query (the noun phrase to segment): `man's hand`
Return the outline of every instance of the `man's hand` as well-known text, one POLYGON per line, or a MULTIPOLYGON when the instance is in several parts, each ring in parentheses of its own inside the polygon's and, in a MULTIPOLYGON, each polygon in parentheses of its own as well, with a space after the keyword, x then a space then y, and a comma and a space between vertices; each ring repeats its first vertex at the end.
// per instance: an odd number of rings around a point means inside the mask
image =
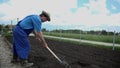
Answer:
MULTIPOLYGON (((47 43, 43 43, 43 46, 47 48, 48 47, 47 43)), ((35 39, 39 40, 40 42, 42 41, 38 38, 35 39)))
POLYGON ((33 31, 33 32, 35 39, 39 39, 39 38, 36 31, 33 31))
POLYGON ((40 40, 38 39, 40 38, 35 36, 35 39, 40 40))
POLYGON ((38 32, 37 35, 39 39, 42 43, 44 47, 48 47, 48 46, 43 36, 42 32, 38 32))
POLYGON ((48 47, 47 43, 43 45, 45 46, 43 47, 47 48, 48 47))

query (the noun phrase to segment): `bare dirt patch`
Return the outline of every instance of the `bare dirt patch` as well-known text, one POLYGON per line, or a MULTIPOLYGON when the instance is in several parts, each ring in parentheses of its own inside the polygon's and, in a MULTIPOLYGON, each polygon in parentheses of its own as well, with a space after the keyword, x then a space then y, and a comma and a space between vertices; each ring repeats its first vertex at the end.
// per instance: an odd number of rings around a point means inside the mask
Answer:
MULTIPOLYGON (((120 52, 111 50, 109 49, 104 49, 91 46, 83 45, 74 44, 60 41, 56 40, 46 39, 49 46, 55 53, 59 58, 60 56, 60 59, 67 61, 71 66, 71 68, 120 68, 120 52)), ((64 66, 63 66, 51 55, 49 51, 42 46, 40 42, 33 37, 28 38, 30 39, 31 47, 31 51, 29 57, 29 61, 34 62, 35 66, 34 64, 33 68, 64 68, 64 66)), ((7 37, 7 38, 10 42, 14 42, 12 40, 12 37, 7 37)))

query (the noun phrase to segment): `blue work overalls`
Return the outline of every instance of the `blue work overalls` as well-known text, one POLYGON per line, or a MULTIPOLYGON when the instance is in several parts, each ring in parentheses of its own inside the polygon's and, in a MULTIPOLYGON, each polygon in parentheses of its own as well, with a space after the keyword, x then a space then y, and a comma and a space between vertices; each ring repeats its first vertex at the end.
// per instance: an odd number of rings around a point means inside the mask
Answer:
POLYGON ((20 23, 22 21, 18 22, 18 23, 13 30, 13 54, 18 56, 19 59, 23 59, 24 60, 28 59, 28 57, 30 49, 30 45, 28 37, 31 32, 32 32, 34 28, 29 29, 25 29, 21 28, 20 23))

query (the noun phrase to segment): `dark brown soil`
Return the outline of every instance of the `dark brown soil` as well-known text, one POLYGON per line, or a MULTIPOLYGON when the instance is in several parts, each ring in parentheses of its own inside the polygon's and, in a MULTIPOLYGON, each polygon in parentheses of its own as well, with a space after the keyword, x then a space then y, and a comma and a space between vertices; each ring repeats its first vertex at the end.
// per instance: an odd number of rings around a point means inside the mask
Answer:
MULTIPOLYGON (((111 50, 110 49, 106 49, 94 47, 93 46, 81 45, 69 43, 56 40, 54 40, 46 39, 47 42, 49 46, 57 56, 61 59, 66 61, 70 64, 71 68, 120 68, 120 52, 111 50)), ((31 51, 29 57, 29 61, 34 62, 34 64, 33 68, 65 68, 63 64, 62 66, 51 54, 47 49, 42 46, 40 42, 33 37, 30 37, 31 49, 31 51)), ((7 38, 12 44, 12 37, 7 37, 7 38)))

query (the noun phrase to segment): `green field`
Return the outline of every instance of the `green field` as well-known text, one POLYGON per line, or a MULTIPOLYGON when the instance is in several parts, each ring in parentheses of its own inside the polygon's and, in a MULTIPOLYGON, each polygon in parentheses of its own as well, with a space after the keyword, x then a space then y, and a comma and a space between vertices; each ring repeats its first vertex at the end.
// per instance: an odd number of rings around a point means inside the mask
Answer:
MULTIPOLYGON (((69 33, 64 33, 50 32, 43 32, 44 35, 47 35, 61 37, 72 38, 85 40, 98 41, 102 42, 113 43, 113 35, 99 35, 87 34, 83 34, 79 35, 81 34, 69 33)), ((120 36, 115 36, 115 42, 116 44, 120 44, 120 36)))

